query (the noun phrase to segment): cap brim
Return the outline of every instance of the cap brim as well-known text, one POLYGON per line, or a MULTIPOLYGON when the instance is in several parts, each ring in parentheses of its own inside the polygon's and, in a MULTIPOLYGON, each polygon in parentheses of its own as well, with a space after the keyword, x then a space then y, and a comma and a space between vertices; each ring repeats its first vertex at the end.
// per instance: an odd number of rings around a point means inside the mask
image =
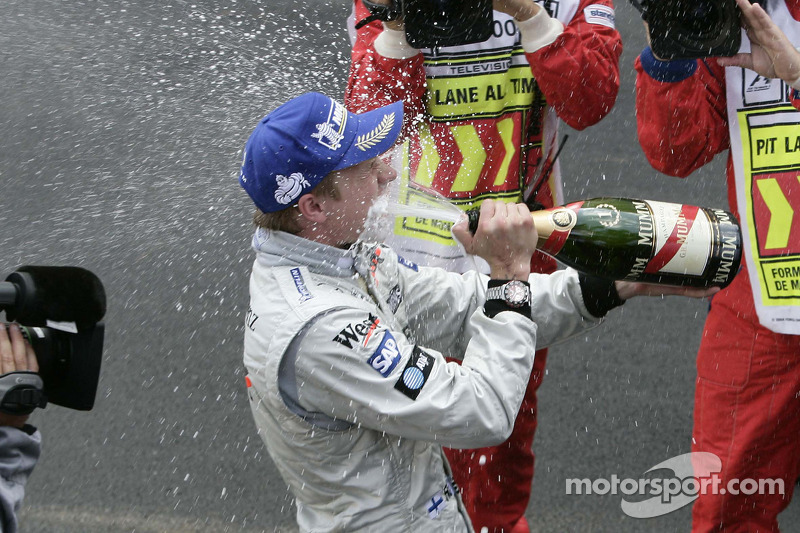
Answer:
POLYGON ((355 121, 357 125, 355 138, 337 165, 333 170, 339 170, 353 166, 387 152, 393 147, 401 131, 403 120, 403 105, 402 100, 362 114, 348 113, 348 120, 355 121))

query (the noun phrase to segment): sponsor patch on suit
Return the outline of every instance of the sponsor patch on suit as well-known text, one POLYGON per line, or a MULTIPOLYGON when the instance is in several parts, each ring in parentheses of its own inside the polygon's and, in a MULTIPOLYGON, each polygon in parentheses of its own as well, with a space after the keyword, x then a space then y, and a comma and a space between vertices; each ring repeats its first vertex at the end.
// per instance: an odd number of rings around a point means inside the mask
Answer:
POLYGON ((402 265, 406 267, 415 271, 416 271, 420 270, 417 264, 403 257, 398 255, 398 262, 402 265))
POLYGON ((591 24, 599 24, 611 28, 615 28, 615 14, 613 9, 608 6, 599 4, 593 4, 584 8, 584 15, 587 22, 591 24))
POLYGON ((380 320, 377 316, 368 313, 368 317, 360 323, 353 324, 349 324, 338 333, 332 340, 341 344, 351 349, 361 343, 365 346, 373 333, 379 326, 380 320))
POLYGON ((409 361, 395 385, 395 388, 411 399, 415 400, 425 384, 432 370, 435 361, 433 357, 422 350, 419 347, 415 346, 409 361))
POLYGON ((296 288, 299 295, 299 301, 304 302, 313 298, 313 296, 308 289, 306 285, 301 272, 299 268, 293 268, 289 271, 294 282, 296 288))
POLYGON ((371 367, 377 371, 384 377, 388 377, 396 366, 400 358, 400 353, 396 341, 390 332, 386 331, 380 344, 376 350, 368 360, 371 367))
POLYGON ((401 290, 399 285, 395 285, 390 291, 387 303, 392 313, 396 313, 403 299, 401 290))

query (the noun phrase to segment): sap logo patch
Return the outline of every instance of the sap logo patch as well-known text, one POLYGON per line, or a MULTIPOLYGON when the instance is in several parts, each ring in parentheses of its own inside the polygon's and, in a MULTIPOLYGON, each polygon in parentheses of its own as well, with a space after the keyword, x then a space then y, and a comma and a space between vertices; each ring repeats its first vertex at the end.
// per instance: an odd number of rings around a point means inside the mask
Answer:
POLYGON ((419 269, 418 265, 411 261, 400 256, 398 256, 398 262, 402 265, 406 267, 415 271, 418 271, 419 269))
POLYGON ((396 341, 390 332, 386 331, 382 340, 377 349, 368 360, 371 367, 377 371, 384 377, 388 377, 397 364, 400 359, 400 353, 396 341))
POLYGON ((425 384, 432 370, 435 361, 433 357, 415 346, 412 354, 401 376, 395 385, 395 388, 414 401, 417 398, 422 388, 425 384))
POLYGON ((378 326, 380 319, 376 316, 370 314, 363 322, 355 324, 349 324, 338 333, 332 340, 352 349, 354 344, 357 345, 363 340, 365 345, 373 332, 378 326))
POLYGON ((289 270, 297 290, 300 296, 299 301, 304 302, 313 298, 313 296, 308 290, 306 286, 301 272, 299 268, 293 268, 289 270))
POLYGON ((613 9, 607 6, 598 4, 593 4, 584 8, 584 15, 587 22, 593 24, 597 24, 606 26, 610 28, 615 28, 615 14, 613 9))

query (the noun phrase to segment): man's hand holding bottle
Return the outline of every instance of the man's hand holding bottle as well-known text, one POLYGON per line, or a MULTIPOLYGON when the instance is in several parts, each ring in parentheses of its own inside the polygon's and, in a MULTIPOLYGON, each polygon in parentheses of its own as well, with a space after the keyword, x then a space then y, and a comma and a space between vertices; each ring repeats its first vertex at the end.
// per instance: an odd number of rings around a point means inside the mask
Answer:
POLYGON ((525 203, 511 204, 489 199, 481 203, 478 230, 472 235, 465 220, 453 226, 453 234, 464 246, 467 253, 482 257, 490 266, 491 278, 496 279, 506 279, 527 280, 530 273, 530 259, 536 249, 538 234, 529 210, 525 203))
MULTIPOLYGON (((491 277, 497 279, 526 279, 530 271, 529 264, 530 258, 537 246, 539 235, 528 207, 524 204, 508 204, 493 200, 486 200, 481 204, 480 215, 477 229, 473 235, 469 228, 469 222, 466 218, 453 226, 453 234, 464 247, 467 253, 480 256, 488 262, 491 268, 491 277)), ((701 288, 617 280, 614 284, 619 297, 624 300, 637 296, 659 296, 676 295, 697 298, 709 297, 718 292, 720 287, 701 288)))

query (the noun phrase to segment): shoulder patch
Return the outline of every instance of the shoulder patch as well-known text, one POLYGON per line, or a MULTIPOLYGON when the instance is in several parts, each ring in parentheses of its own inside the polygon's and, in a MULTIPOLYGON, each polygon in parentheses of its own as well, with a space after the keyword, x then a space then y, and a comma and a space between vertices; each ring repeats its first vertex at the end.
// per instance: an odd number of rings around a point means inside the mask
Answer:
POLYGON ((435 361, 433 357, 425 352, 416 345, 406 366, 394 387, 412 400, 416 400, 421 390, 425 384, 432 370, 435 361))
POLYGON ((400 264, 406 267, 415 271, 416 271, 420 270, 417 264, 403 257, 398 255, 397 257, 400 264))
POLYGON ((391 333, 387 330, 384 334, 382 341, 376 350, 368 360, 369 365, 384 377, 388 377, 394 369, 400 359, 400 353, 396 341, 391 333))
POLYGON ((389 292, 389 296, 386 302, 390 309, 392 313, 396 313, 399 307, 403 300, 402 292, 399 285, 395 285, 389 292))
POLYGON ((313 298, 313 296, 308 289, 303 278, 300 268, 295 267, 290 270, 291 277, 294 282, 296 289, 299 295, 299 302, 304 302, 313 298))
POLYGON ((615 28, 615 12, 611 7, 600 4, 593 4, 584 8, 584 16, 587 22, 591 24, 597 24, 609 27, 610 28, 615 28))

